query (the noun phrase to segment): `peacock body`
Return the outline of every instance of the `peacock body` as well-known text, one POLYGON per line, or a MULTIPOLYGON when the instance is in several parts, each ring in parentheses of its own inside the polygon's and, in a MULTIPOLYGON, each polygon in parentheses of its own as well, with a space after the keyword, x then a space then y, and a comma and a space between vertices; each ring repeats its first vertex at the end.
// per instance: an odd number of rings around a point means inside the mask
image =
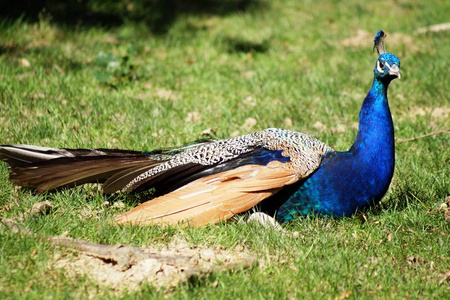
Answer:
POLYGON ((344 152, 336 151, 313 137, 302 133, 273 128, 229 139, 204 142, 172 150, 147 152, 100 149, 60 149, 21 145, 4 145, 0 147, 0 157, 10 165, 10 179, 18 185, 35 188, 39 192, 50 191, 90 182, 102 182, 105 194, 118 191, 141 192, 155 187, 157 197, 138 206, 117 218, 117 223, 142 225, 187 223, 198 226, 225 220, 258 205, 260 209, 274 215, 279 222, 286 222, 300 215, 314 214, 334 216, 348 216, 380 201, 388 189, 394 170, 394 130, 387 97, 387 90, 390 82, 400 76, 399 70, 400 62, 394 54, 384 53, 384 45, 380 39, 380 31, 375 39, 377 50, 382 52, 375 63, 373 84, 364 100, 360 113, 358 134, 351 148, 344 152))

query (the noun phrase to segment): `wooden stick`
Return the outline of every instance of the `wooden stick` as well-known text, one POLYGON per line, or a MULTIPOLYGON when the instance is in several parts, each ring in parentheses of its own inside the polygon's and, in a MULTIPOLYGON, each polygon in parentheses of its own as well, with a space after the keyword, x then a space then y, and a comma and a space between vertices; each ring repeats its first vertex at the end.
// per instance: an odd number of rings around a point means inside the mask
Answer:
POLYGON ((117 265, 123 271, 127 270, 140 261, 148 259, 156 260, 161 263, 172 264, 177 264, 189 262, 189 257, 184 256, 179 254, 175 255, 167 255, 156 253, 150 253, 144 252, 141 248, 124 245, 106 245, 93 243, 62 236, 47 236, 46 239, 50 241, 53 245, 68 248, 85 254, 91 256, 96 257, 105 261, 110 261, 117 265))
POLYGON ((398 138, 397 143, 404 143, 421 139, 429 137, 434 136, 441 134, 450 134, 450 131, 448 130, 444 130, 440 131, 434 132, 420 136, 410 138, 406 139, 399 139, 398 138))

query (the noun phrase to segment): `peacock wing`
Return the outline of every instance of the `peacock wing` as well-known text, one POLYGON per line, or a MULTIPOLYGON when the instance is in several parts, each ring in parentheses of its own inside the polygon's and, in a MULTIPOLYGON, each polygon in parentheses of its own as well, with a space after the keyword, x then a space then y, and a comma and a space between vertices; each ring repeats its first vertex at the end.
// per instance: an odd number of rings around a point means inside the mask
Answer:
POLYGON ((198 179, 176 190, 165 195, 146 202, 117 217, 116 221, 120 224, 145 225, 173 225, 179 223, 188 224, 192 226, 201 226, 226 220, 237 214, 248 210, 263 200, 279 191, 283 187, 298 181, 301 177, 297 172, 289 167, 292 164, 273 161, 265 165, 246 165, 230 170, 198 179))

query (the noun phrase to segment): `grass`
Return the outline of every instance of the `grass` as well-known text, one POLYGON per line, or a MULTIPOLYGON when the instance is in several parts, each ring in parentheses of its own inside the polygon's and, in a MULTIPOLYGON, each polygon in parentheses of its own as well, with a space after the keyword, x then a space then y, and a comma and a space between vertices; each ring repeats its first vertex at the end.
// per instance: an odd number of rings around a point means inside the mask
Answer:
MULTIPOLYGON (((218 139, 272 127, 279 127, 310 133, 338 150, 347 150, 355 137, 358 111, 371 82, 376 56, 371 53, 372 36, 380 27, 387 32, 387 49, 401 59, 402 79, 391 83, 389 98, 398 140, 449 129, 448 76, 450 45, 447 32, 413 34, 418 28, 448 21, 447 1, 391 1, 336 3, 332 1, 286 1, 250 5, 245 10, 222 14, 179 14, 165 34, 155 34, 143 23, 128 21, 110 28, 56 23, 47 15, 38 21, 12 20, 0 23, 0 142, 72 148, 117 148, 146 150, 179 145, 200 138, 205 129, 211 128, 218 139)), ((38 201, 51 200, 56 209, 49 215, 27 219, 22 223, 42 235, 61 234, 98 243, 143 245, 163 243, 176 234, 192 244, 220 245, 232 249, 245 248, 257 254, 265 264, 250 270, 214 274, 204 280, 182 284, 173 290, 158 291, 149 286, 121 295, 128 298, 254 298, 273 299, 296 298, 443 298, 450 293, 449 280, 442 280, 442 274, 450 270, 450 248, 449 225, 438 208, 450 191, 448 133, 397 144, 395 176, 382 205, 368 211, 368 222, 362 223, 355 217, 338 220, 310 217, 288 223, 285 229, 301 233, 298 238, 238 222, 215 225, 197 229, 176 229, 117 227, 112 222, 114 215, 123 210, 102 207, 106 197, 96 190, 81 187, 51 195, 38 195, 26 190, 17 190, 9 182, 6 164, 0 166, 0 216, 11 217, 27 210, 38 201)), ((0 227, 0 298, 61 298, 114 297, 111 291, 85 278, 72 279, 62 271, 48 268, 48 264, 61 252, 38 238, 25 237, 0 227)), ((135 204, 134 198, 122 197, 128 209, 135 204)))

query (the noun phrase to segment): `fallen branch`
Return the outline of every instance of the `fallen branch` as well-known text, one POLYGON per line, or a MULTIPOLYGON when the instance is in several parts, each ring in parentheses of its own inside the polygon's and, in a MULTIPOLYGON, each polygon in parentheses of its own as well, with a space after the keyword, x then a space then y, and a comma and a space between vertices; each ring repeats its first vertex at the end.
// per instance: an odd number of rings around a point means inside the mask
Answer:
MULTIPOLYGON (((124 245, 106 245, 93 243, 64 236, 42 236, 40 237, 47 240, 52 244, 56 246, 68 248, 92 256, 99 258, 105 261, 111 261, 119 266, 120 270, 127 270, 139 261, 147 259, 154 259, 164 263, 169 263, 173 264, 185 262, 190 258, 178 255, 174 256, 152 253, 146 253, 140 248, 124 245)), ((31 236, 38 236, 32 230, 18 223, 29 217, 40 215, 44 215, 50 212, 53 207, 49 201, 35 203, 30 210, 15 217, 11 218, 0 218, 0 224, 11 229, 15 233, 20 233, 31 236)))
POLYGON ((434 136, 441 134, 450 134, 450 131, 446 130, 444 130, 440 131, 434 132, 420 136, 410 138, 406 139, 399 139, 398 138, 397 143, 404 143, 421 139, 429 137, 434 136))
POLYGON ((156 253, 152 253, 144 252, 141 248, 124 245, 106 245, 93 243, 62 236, 50 236, 45 238, 49 240, 53 245, 68 248, 85 254, 91 256, 96 257, 105 261, 109 261, 117 264, 120 269, 124 271, 130 268, 138 262, 143 260, 150 259, 156 260, 161 263, 176 264, 184 263, 189 260, 189 257, 179 255, 175 256, 156 253))

